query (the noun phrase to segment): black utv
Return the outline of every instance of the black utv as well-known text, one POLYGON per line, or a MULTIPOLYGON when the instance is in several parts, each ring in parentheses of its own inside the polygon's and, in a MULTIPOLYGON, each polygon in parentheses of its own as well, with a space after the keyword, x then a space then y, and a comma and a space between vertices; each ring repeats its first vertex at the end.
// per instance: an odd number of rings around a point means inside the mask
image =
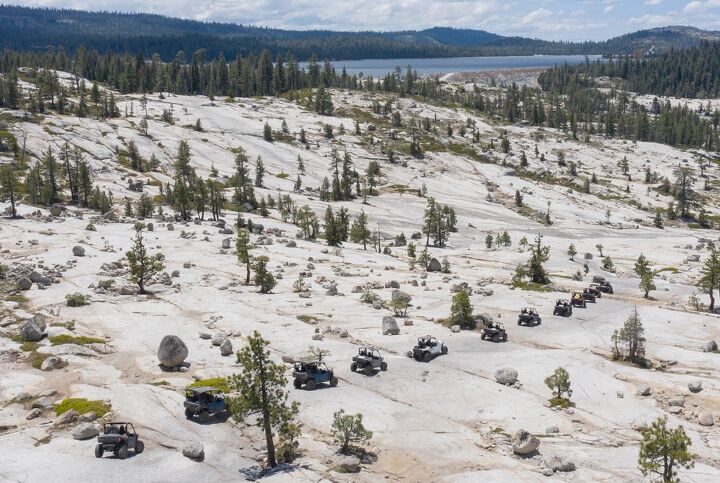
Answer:
POLYGON ((382 371, 386 371, 388 366, 376 348, 372 347, 360 347, 358 350, 358 355, 353 357, 350 368, 352 372, 361 371, 368 376, 379 370, 382 371))
POLYGON ((572 314, 572 305, 569 300, 564 300, 558 299, 556 302, 553 313, 553 315, 557 316, 570 317, 572 314))
POLYGON ((483 328, 481 335, 481 339, 490 341, 495 342, 506 342, 508 338, 507 333, 505 329, 503 324, 499 323, 490 323, 489 325, 483 328))
POLYGON ((522 325, 531 326, 541 325, 541 318, 536 309, 532 308, 522 308, 518 317, 518 321, 517 322, 520 327, 522 325))
POLYGON ((200 423, 206 423, 214 414, 226 413, 227 409, 226 405, 225 396, 221 390, 211 387, 201 386, 203 387, 188 387, 186 390, 186 398, 184 402, 185 415, 188 420, 197 417, 200 423))
POLYGON ((95 454, 96 458, 101 458, 105 452, 112 452, 117 458, 122 459, 127 458, 129 449, 132 449, 136 455, 142 453, 144 449, 144 445, 131 423, 123 422, 111 422, 103 424, 103 430, 98 436, 98 443, 95 449, 95 454))

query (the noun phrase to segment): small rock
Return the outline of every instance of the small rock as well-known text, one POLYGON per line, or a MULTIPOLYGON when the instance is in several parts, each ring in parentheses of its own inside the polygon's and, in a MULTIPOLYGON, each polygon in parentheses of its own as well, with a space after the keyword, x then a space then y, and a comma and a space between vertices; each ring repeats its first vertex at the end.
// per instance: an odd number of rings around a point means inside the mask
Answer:
POLYGON ((563 457, 555 456, 550 456, 552 457, 545 458, 543 462, 545 467, 549 468, 555 472, 570 472, 575 471, 576 467, 574 463, 567 459, 563 457))
POLYGON ((316 333, 312 335, 312 340, 320 341, 323 340, 323 335, 320 333, 316 333))
POLYGON ((139 291, 138 287, 133 285, 125 285, 120 288, 119 293, 121 295, 134 295, 138 293, 139 291))
POLYGON ((43 371, 49 371, 63 367, 66 363, 60 357, 52 356, 46 358, 42 363, 40 369, 43 371))
POLYGON ((95 424, 89 422, 85 422, 76 426, 72 431, 72 437, 77 440, 84 440, 96 437, 99 433, 98 429, 95 424))
POLYGON ((193 460, 200 461, 204 460, 205 455, 204 452, 204 446, 200 442, 196 441, 188 441, 183 447, 182 452, 183 456, 193 460))
POLYGON ((33 320, 31 320, 25 323, 21 329, 20 334, 21 339, 25 341, 37 342, 41 340, 44 334, 45 327, 40 325, 33 320))
POLYGON ((636 387, 636 394, 640 396, 649 396, 651 393, 651 388, 649 385, 645 384, 641 384, 637 386, 636 387))
POLYGON ((702 381, 698 380, 697 381, 693 381, 689 383, 688 384, 688 389, 693 393, 698 393, 703 390, 702 389, 702 381))
POLYGON ((25 291, 30 290, 32 286, 32 281, 27 277, 22 277, 18 279, 17 284, 19 289, 25 291))
POLYGON ((199 333, 199 338, 204 340, 208 340, 212 339, 212 335, 208 333, 202 332, 199 333))
POLYGON ((91 422, 96 420, 97 419, 97 415, 95 412, 91 411, 90 412, 84 413, 80 415, 79 420, 81 422, 91 422))
POLYGON ((81 246, 75 246, 72 248, 72 252, 74 256, 79 257, 84 257, 85 255, 85 249, 81 246))
POLYGON ((455 325, 451 326, 451 332, 456 333, 457 333, 461 332, 461 329, 459 325, 455 325))
POLYGON ((222 356, 230 356, 233 352, 233 347, 231 342, 230 339, 226 338, 222 343, 220 346, 220 352, 222 356))
POLYGON ((436 258, 431 258, 430 262, 428 263, 427 270, 429 272, 439 272, 443 269, 442 268, 440 261, 436 258))
POLYGON ((399 335, 400 331, 399 327, 395 318, 391 316, 384 316, 382 322, 382 335, 399 335))
POLYGON ((698 423, 703 426, 713 426, 714 424, 714 418, 713 416, 710 412, 706 411, 702 411, 698 417, 698 423))
POLYGON ((714 341, 709 341, 702 346, 702 351, 705 352, 714 352, 718 350, 718 346, 716 342, 714 341))
POLYGON ((80 416, 77 410, 71 409, 57 417, 53 423, 54 426, 59 426, 72 423, 78 420, 79 416, 80 416))
POLYGON ((540 440, 527 431, 520 429, 513 435, 512 442, 512 446, 513 452, 519 455, 525 455, 533 453, 538 450, 540 444, 540 440))
POLYGON ((403 322, 405 327, 406 326, 413 326, 414 324, 413 320, 411 319, 406 319, 403 322))
POLYGON ((190 269, 191 267, 191 262, 184 262, 183 264, 183 268, 186 269, 190 269))
POLYGON ((35 419, 41 416, 42 414, 42 409, 38 408, 34 408, 26 415, 26 419, 29 420, 35 419))
POLYGON ((683 407, 685 403, 685 398, 682 396, 677 396, 679 397, 674 397, 669 399, 668 401, 668 405, 672 407, 683 407))
POLYGON ((221 245, 223 249, 230 249, 232 240, 229 238, 227 238, 222 240, 222 245, 221 245))
POLYGON ((177 270, 173 270, 171 274, 171 277, 176 278, 180 276, 180 271, 176 269, 177 270))
POLYGON ((555 434, 559 433, 559 427, 555 425, 554 425, 546 428, 545 432, 547 433, 545 434, 555 434))

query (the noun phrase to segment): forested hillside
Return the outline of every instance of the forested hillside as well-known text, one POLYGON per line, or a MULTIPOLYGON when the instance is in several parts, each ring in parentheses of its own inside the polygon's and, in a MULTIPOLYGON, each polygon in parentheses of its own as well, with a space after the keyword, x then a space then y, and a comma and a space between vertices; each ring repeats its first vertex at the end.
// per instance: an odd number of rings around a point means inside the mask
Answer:
POLYGON ((603 42, 558 42, 518 37, 506 37, 479 30, 439 27, 418 31, 376 32, 339 32, 322 30, 296 31, 180 19, 148 14, 132 14, 32 8, 0 5, 0 48, 41 51, 50 46, 64 46, 70 53, 83 45, 103 53, 144 52, 148 55, 156 53, 165 61, 171 61, 180 50, 189 54, 204 48, 208 56, 216 57, 222 52, 228 59, 266 49, 274 56, 291 50, 299 60, 308 60, 313 54, 323 59, 401 58, 553 54, 627 54, 637 50, 664 49, 694 45, 704 38, 720 38, 715 33, 680 27, 656 29, 634 33, 603 42))
POLYGON ((597 85, 597 78, 604 77, 621 80, 620 85, 624 89, 643 94, 650 94, 688 98, 720 98, 720 42, 703 41, 699 46, 681 50, 674 50, 658 57, 647 59, 634 59, 626 57, 618 60, 573 66, 568 65, 556 67, 541 75, 539 81, 544 89, 566 93, 581 88, 597 85))

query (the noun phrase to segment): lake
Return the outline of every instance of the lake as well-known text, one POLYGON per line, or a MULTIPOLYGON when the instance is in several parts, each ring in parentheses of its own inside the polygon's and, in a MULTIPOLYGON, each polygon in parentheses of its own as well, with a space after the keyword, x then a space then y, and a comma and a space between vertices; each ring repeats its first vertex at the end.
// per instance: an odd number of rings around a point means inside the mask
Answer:
MULTIPOLYGON (((535 56, 476 57, 426 58, 398 59, 375 59, 340 61, 331 62, 340 74, 344 65, 349 75, 360 74, 371 75, 375 78, 382 77, 395 70, 396 66, 400 66, 404 72, 409 65, 421 75, 454 73, 459 72, 478 72, 522 68, 537 68, 550 67, 564 63, 577 64, 585 61, 586 55, 539 55, 535 56)), ((601 56, 588 56, 591 62, 597 60, 601 56)), ((308 64, 304 62, 300 65, 305 68, 308 64)))

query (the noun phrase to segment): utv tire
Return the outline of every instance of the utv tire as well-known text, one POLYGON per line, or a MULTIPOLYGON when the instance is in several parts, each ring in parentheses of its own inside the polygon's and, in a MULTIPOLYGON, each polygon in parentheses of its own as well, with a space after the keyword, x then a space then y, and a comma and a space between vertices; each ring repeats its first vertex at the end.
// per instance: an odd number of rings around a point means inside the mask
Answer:
POLYGON ((332 377, 330 381, 330 386, 332 387, 336 387, 338 384, 338 379, 336 377, 332 377))
POLYGON ((504 334, 503 338, 503 342, 507 342, 508 338, 507 334, 508 333, 504 334))
POLYGON ((495 334, 493 337, 492 341, 495 343, 499 342, 500 341, 500 337, 499 334, 495 334))
POLYGON ((101 444, 97 444, 95 448, 95 457, 98 458, 102 458, 102 457, 104 453, 104 449, 102 445, 101 444))
POLYGON ((308 379, 305 385, 306 390, 311 391, 313 391, 316 387, 316 383, 314 379, 308 379))
POLYGON ((357 364, 356 362, 352 362, 350 367, 351 371, 352 372, 356 372, 357 368, 357 364))
POLYGON ((135 445, 135 454, 141 454, 144 450, 144 443, 141 441, 137 441, 135 445))
POLYGON ((302 386, 302 382, 301 380, 296 378, 293 382, 293 385, 295 389, 300 389, 302 386))
POLYGON ((372 375, 374 371, 371 365, 366 365, 363 369, 363 373, 367 376, 368 376, 372 375))
POLYGON ((128 455, 128 448, 126 444, 122 444, 119 448, 117 454, 118 458, 122 460, 126 459, 128 455))
POLYGON ((185 417, 188 419, 192 419, 194 415, 192 411, 188 408, 186 408, 185 411, 185 417))
POLYGON ((199 419, 200 423, 204 424, 205 423, 209 420, 210 416, 209 412, 206 410, 202 410, 199 414, 199 419))
POLYGON ((517 325, 520 326, 522 325, 522 321, 520 320, 518 320, 517 325))
POLYGON ((381 371, 387 371, 388 366, 386 362, 382 362, 380 367, 381 371))
POLYGON ((447 346, 443 345, 441 351, 443 355, 446 355, 448 353, 448 349, 447 346))
POLYGON ((486 336, 485 333, 482 333, 481 336, 481 340, 486 340, 486 336))
POLYGON ((429 362, 432 360, 432 355, 429 353, 431 352, 426 352, 423 357, 424 362, 428 363, 429 362))
POLYGON ((537 320, 537 325, 541 325, 541 320, 543 320, 539 317, 537 320))

